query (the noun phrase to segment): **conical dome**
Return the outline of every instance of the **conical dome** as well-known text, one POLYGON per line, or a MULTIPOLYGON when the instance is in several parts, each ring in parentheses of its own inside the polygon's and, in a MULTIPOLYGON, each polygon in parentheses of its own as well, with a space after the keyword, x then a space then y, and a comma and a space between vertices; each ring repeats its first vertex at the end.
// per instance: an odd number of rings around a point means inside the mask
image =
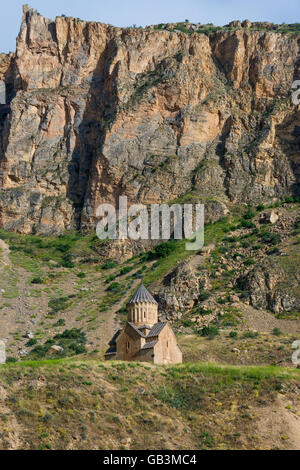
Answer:
POLYGON ((157 305, 157 303, 153 297, 145 287, 144 285, 141 285, 129 302, 129 304, 144 303, 152 303, 157 305))

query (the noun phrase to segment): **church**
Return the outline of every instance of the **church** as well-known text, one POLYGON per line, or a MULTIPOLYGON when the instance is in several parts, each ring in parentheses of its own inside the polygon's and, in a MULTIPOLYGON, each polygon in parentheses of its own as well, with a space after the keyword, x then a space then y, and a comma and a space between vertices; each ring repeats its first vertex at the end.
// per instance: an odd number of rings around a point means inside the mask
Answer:
POLYGON ((123 329, 118 331, 109 343, 110 346, 105 355, 105 360, 111 360, 151 362, 157 364, 176 364, 182 362, 182 353, 177 343, 176 337, 171 327, 168 322, 158 322, 158 305, 154 298, 142 284, 127 305, 127 322, 123 329))

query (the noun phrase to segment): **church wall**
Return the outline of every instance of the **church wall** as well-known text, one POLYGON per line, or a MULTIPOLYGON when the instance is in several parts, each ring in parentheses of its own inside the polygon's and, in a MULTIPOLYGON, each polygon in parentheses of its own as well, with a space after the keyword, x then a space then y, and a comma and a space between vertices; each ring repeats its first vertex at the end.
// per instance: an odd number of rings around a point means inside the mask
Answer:
POLYGON ((158 305, 151 303, 140 303, 138 304, 130 304, 128 307, 128 321, 133 323, 139 326, 146 324, 153 325, 158 322, 158 305))
POLYGON ((126 330, 126 327, 119 337, 117 341, 117 355, 116 360, 124 360, 128 361, 133 360, 134 356, 138 353, 143 346, 146 341, 142 338, 134 338, 133 335, 129 335, 126 330), (129 348, 127 347, 129 342, 129 348))
POLYGON ((160 334, 158 343, 155 347, 154 363, 159 364, 176 364, 182 362, 182 354, 179 348, 178 348, 176 336, 170 326, 167 324, 160 334))

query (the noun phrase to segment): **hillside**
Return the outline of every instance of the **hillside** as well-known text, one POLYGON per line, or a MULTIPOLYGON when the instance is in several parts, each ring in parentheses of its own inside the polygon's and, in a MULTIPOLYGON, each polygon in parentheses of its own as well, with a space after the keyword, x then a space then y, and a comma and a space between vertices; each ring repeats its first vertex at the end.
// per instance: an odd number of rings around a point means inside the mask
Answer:
MULTIPOLYGON (((299 282, 298 278, 299 256, 299 203, 276 204, 276 209, 241 209, 240 213, 206 226, 206 247, 199 253, 185 251, 185 244, 181 241, 158 245, 149 251, 141 248, 139 254, 129 256, 131 247, 120 264, 120 252, 109 243, 102 243, 93 235, 68 234, 57 238, 53 237, 23 235, 0 231, 1 250, 0 312, 1 338, 6 339, 8 355, 18 360, 34 353, 33 357, 42 358, 52 352, 42 348, 50 340, 49 347, 57 342, 66 343, 63 338, 52 338, 72 329, 81 329, 88 339, 84 346, 88 352, 103 352, 114 333, 126 318, 125 304, 142 280, 155 296, 159 303, 159 316, 172 322, 176 332, 185 335, 197 334, 198 342, 205 341, 200 335, 204 327, 211 325, 224 333, 225 337, 233 330, 243 333, 248 331, 271 334, 274 329, 287 345, 279 354, 278 361, 290 362, 290 350, 293 338, 298 339, 300 331, 299 282), (262 223, 261 217, 266 212, 277 211, 279 219, 274 225, 262 223)), ((268 364, 273 362, 259 353, 255 363, 268 364)), ((70 351, 68 343, 61 346, 66 346, 66 355, 82 351, 75 349, 70 351)), ((202 360, 200 353, 196 360, 202 360)))
POLYGON ((232 449, 299 449, 300 445, 300 370, 292 359, 294 342, 300 339, 300 107, 291 103, 292 85, 299 75, 299 24, 281 25, 235 21, 222 27, 184 22, 125 28, 61 16, 51 21, 25 4, 15 52, 0 55, 0 87, 6 90, 6 103, 0 104, 0 340, 5 342, 8 363, 0 366, 0 449, 232 449), (136 241, 130 240, 101 241, 96 234, 97 208, 100 203, 118 204, 119 195, 128 196, 128 205, 160 203, 168 204, 205 203, 205 246, 199 251, 186 251, 185 240, 136 241), (104 354, 112 337, 127 320, 126 303, 142 282, 158 302, 159 321, 170 321, 185 362, 175 366, 156 366, 146 363, 104 362, 104 354))
POLYGON ((237 368, 195 364, 167 367, 152 366, 135 363, 111 363, 105 364, 89 360, 64 361, 43 363, 30 363, 2 366, 0 370, 0 414, 1 420, 0 449, 8 449, 135 449, 299 449, 299 418, 299 371, 269 368, 237 368))

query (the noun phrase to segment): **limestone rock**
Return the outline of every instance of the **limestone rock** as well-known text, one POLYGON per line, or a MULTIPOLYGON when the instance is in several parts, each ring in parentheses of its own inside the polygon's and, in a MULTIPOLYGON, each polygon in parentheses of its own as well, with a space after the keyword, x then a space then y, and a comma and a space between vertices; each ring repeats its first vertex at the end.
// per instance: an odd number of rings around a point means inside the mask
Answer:
POLYGON ((270 211, 272 212, 267 212, 263 214, 262 221, 262 222, 266 223, 275 224, 279 219, 279 215, 274 211, 270 211))
POLYGON ((64 352, 64 348, 60 346, 56 345, 53 345, 52 347, 51 345, 50 352, 55 353, 60 353, 64 352))
MULTIPOLYGON (((298 39, 292 35, 265 31, 251 31, 249 20, 242 23, 243 28, 235 31, 219 30, 210 35, 174 33, 168 30, 116 28, 101 23, 87 22, 61 16, 52 21, 25 6, 15 54, 0 54, 0 80, 4 80, 7 88, 7 105, 0 105, 0 227, 22 233, 57 234, 69 229, 94 229, 97 221, 96 210, 101 202, 116 203, 119 194, 127 195, 130 203, 159 203, 182 198, 204 203, 206 207, 206 221, 213 222, 227 214, 231 203, 260 203, 299 193, 299 156, 296 150, 299 142, 300 110, 290 104, 291 85, 298 72, 298 39)), ((194 31, 192 25, 185 23, 185 27, 194 31)))

